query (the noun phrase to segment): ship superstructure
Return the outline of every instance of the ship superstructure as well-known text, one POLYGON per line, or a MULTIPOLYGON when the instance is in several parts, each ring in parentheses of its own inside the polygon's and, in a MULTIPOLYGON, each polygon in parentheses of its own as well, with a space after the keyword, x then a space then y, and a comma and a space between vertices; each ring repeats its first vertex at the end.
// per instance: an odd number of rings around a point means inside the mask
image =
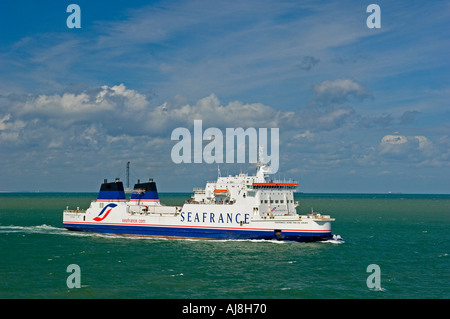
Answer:
POLYGON ((268 179, 267 166, 259 162, 256 175, 241 174, 233 176, 222 177, 219 170, 217 181, 207 182, 205 188, 195 188, 192 197, 181 206, 165 206, 160 203, 156 183, 151 179, 147 182, 135 184, 130 199, 127 200, 122 182, 117 179, 113 182, 103 181, 98 197, 87 210, 64 210, 63 224, 66 229, 73 230, 129 235, 175 238, 220 239, 268 239, 304 241, 323 241, 331 238, 331 223, 334 219, 327 215, 312 213, 304 215, 297 214, 296 208, 298 204, 294 198, 294 192, 299 184, 294 181, 273 181, 268 179))

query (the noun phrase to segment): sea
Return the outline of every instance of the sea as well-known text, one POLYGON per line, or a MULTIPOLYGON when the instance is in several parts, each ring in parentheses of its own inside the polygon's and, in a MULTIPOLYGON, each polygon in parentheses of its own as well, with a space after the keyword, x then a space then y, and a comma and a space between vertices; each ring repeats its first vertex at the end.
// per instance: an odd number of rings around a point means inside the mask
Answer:
MULTIPOLYGON (((297 212, 304 214, 314 211, 329 214, 336 219, 332 225, 332 231, 343 239, 312 243, 254 240, 192 240, 143 238, 68 231, 62 227, 62 211, 67 208, 87 208, 92 200, 96 199, 97 193, 0 193, 0 299, 78 299, 95 298, 120 299, 368 299, 450 299, 450 195, 370 194, 295 194, 295 199, 301 202, 297 212), (75 273, 73 265, 78 267, 79 288, 69 285, 69 277, 75 273)), ((159 193, 161 202, 166 205, 182 205, 191 195, 186 193, 159 193)))

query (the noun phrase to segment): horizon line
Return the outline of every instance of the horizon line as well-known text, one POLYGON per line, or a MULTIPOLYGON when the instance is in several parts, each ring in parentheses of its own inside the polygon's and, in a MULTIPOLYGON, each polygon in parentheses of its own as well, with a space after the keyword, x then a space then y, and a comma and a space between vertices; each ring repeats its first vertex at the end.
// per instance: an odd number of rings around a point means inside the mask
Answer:
MULTIPOLYGON (((450 193, 414 193, 392 192, 294 192, 294 194, 315 195, 450 195, 450 193)), ((27 193, 37 194, 42 193, 40 194, 51 193, 58 194, 71 193, 75 194, 94 193, 98 193, 98 191, 38 191, 8 191, 0 190, 0 194, 27 193)), ((184 191, 162 192, 158 191, 159 194, 192 194, 192 191, 184 191)))

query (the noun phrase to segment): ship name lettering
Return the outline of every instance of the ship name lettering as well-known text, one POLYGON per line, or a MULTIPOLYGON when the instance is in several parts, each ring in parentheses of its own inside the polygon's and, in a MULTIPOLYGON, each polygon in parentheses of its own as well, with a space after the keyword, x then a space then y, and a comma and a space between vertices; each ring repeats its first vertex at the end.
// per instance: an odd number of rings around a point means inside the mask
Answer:
POLYGON ((145 219, 141 219, 137 220, 139 219, 127 218, 123 218, 122 221, 122 223, 141 223, 141 224, 146 222, 146 220, 145 219))
POLYGON ((135 219, 125 218, 127 219, 122 219, 122 222, 125 223, 137 223, 138 221, 139 220, 135 219))
POLYGON ((205 223, 205 222, 221 224, 230 224, 234 223, 239 224, 248 224, 250 216, 248 213, 244 214, 240 213, 232 214, 234 213, 215 213, 211 212, 209 213, 205 212, 201 213, 185 212, 180 212, 180 222, 193 223, 201 223, 199 222, 205 223))

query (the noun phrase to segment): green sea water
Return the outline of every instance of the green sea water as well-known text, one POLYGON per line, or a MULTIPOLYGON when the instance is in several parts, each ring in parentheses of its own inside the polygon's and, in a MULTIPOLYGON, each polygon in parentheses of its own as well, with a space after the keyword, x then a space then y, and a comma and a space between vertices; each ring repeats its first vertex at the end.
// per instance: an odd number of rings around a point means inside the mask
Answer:
MULTIPOLYGON (((219 241, 177 240, 128 237, 71 232, 62 228, 62 210, 66 208, 87 208, 91 200, 96 198, 96 193, 1 193, 0 198, 0 298, 248 298, 434 298, 450 298, 450 195, 354 194, 296 194, 296 200, 300 200, 299 212, 308 213, 311 209, 332 215, 336 220, 332 226, 333 233, 338 234, 344 239, 343 243, 324 242, 310 243, 267 241, 219 241), (66 281, 69 275, 66 268, 72 264, 79 265, 81 288, 68 288, 66 281), (368 289, 367 278, 373 274, 366 269, 371 264, 379 265, 381 289, 368 289)), ((167 205, 181 205, 191 194, 161 193, 161 202, 167 205)))

